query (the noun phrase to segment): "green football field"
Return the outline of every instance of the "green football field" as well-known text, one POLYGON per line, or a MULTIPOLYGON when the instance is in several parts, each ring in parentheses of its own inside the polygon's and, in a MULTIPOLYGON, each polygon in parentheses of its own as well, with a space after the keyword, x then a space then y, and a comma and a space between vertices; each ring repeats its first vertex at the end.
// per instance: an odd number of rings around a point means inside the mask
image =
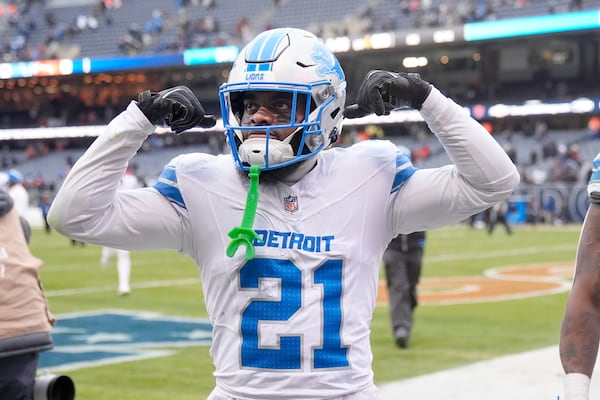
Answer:
MULTIPOLYGON (((387 306, 383 303, 376 308, 372 323, 372 342, 376 383, 389 382, 500 356, 557 344, 560 324, 568 292, 562 292, 507 300, 440 305, 424 303, 417 308, 410 349, 397 349, 392 339, 387 306)), ((41 230, 34 230, 31 245, 32 253, 44 261, 42 280, 48 296, 51 310, 59 319, 55 329, 61 328, 61 316, 98 310, 121 310, 159 313, 165 316, 206 318, 198 270, 191 260, 173 251, 132 253, 132 294, 124 297, 117 295, 117 275, 114 263, 106 270, 99 266, 100 247, 92 245, 73 246, 69 240, 55 232, 48 234, 41 230)), ((490 269, 519 266, 573 265, 580 225, 556 226, 516 226, 513 235, 507 235, 500 225, 491 236, 483 230, 460 225, 428 232, 422 279, 461 277, 481 277, 490 269)), ((75 382, 78 399, 89 400, 112 399, 152 400, 157 399, 205 399, 214 385, 213 368, 207 345, 197 345, 186 347, 171 347, 170 355, 140 360, 88 367, 65 371, 75 382)), ((55 374, 64 371, 51 370, 55 374)))

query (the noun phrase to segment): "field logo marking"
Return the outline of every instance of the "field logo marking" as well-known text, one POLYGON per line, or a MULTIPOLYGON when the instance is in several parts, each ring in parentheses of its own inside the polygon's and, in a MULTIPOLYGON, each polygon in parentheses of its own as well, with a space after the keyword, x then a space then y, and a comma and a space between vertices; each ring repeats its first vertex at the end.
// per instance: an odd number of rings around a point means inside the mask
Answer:
POLYGON ((52 350, 40 353, 40 369, 65 371, 142 359, 162 357, 175 353, 166 348, 185 347, 210 344, 212 328, 208 320, 195 318, 171 317, 153 313, 116 310, 103 310, 86 313, 67 314, 57 317, 58 321, 52 332, 54 346, 52 350))
MULTIPOLYGON (((564 292, 570 290, 573 271, 573 263, 559 263, 551 264, 546 263, 537 265, 521 265, 490 269, 486 270, 482 276, 451 277, 441 278, 425 278, 420 281, 418 287, 418 299, 420 305, 444 305, 499 301, 525 298, 564 292)), ((386 283, 380 282, 377 300, 379 304, 387 304, 389 300, 386 283)))

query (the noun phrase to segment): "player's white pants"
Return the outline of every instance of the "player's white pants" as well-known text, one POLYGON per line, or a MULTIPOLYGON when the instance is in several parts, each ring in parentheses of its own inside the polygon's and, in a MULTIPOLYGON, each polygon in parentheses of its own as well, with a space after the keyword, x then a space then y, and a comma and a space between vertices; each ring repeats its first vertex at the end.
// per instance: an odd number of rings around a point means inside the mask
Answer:
MULTIPOLYGON (((359 392, 351 394, 322 400, 378 400, 379 396, 378 389, 375 387, 359 392)), ((216 387, 209 396, 207 400, 238 400, 227 396, 222 393, 218 387, 216 387)))
POLYGON ((130 284, 131 264, 130 251, 115 249, 108 247, 102 247, 101 264, 103 265, 107 265, 110 259, 115 255, 117 256, 118 288, 118 290, 121 294, 130 292, 130 284))

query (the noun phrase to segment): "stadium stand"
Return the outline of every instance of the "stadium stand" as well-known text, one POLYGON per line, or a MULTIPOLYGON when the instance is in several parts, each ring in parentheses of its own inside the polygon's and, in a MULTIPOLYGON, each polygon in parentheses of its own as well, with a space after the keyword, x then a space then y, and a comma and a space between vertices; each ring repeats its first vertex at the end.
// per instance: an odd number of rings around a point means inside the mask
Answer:
MULTIPOLYGON (((371 0, 364 2, 305 0, 247 0, 241 1, 203 0, 19 0, 0 4, 0 63, 54 58, 119 57, 127 55, 181 52, 185 49, 229 45, 241 46, 257 32, 270 27, 291 26, 307 29, 325 38, 344 36, 352 38, 379 32, 411 32, 417 29, 459 26, 466 23, 587 10, 600 9, 600 0, 555 0, 551 2, 539 0, 371 0)), ((23 81, 0 79, 0 129, 73 125, 96 125, 106 123, 142 89, 188 82, 176 80, 175 75, 194 74, 193 81, 189 82, 211 112, 218 111, 218 103, 212 98, 220 81, 225 78, 217 65, 180 72, 146 71, 115 72, 107 76, 85 76, 23 81)), ((551 180, 567 149, 577 149, 581 171, 578 178, 583 181, 587 161, 594 157, 600 145, 600 135, 594 135, 585 126, 586 115, 571 118, 557 127, 548 120, 547 133, 541 134, 533 129, 534 121, 526 118, 495 126, 494 135, 513 155, 527 183, 540 179, 551 180), (551 141, 562 151, 551 157, 544 157, 544 145, 551 141)), ((0 171, 13 166, 20 167, 33 191, 41 184, 53 187, 60 183, 68 160, 75 160, 90 142, 85 140, 21 142, 17 141, 2 142, 0 171)), ((599 96, 600 88, 592 76, 585 80, 569 77, 552 81, 551 94, 544 93, 546 81, 536 77, 498 83, 491 91, 489 87, 472 88, 468 71, 459 71, 458 87, 437 85, 462 103, 491 100, 518 102, 526 100, 532 94, 559 97, 599 96)), ((414 131, 400 124, 386 126, 386 138, 420 152, 414 163, 423 168, 445 164, 449 161, 436 140, 421 128, 414 131)), ((135 162, 146 179, 150 181, 173 155, 189 151, 212 151, 207 140, 194 139, 184 143, 162 143, 164 138, 152 138, 158 146, 150 147, 136 156, 135 162)), ((383 68, 398 68, 398 55, 402 51, 370 54, 366 57, 345 59, 350 94, 371 59, 383 68)), ((437 83, 454 72, 437 69, 432 72, 431 80, 437 83)), ((563 43, 550 37, 547 43, 563 43)))
POLYGON ((324 2, 317 0, 296 1, 284 0, 269 2, 258 0, 238 1, 233 8, 230 2, 214 0, 208 7, 197 1, 178 7, 172 2, 166 3, 160 0, 143 0, 123 1, 120 7, 106 7, 106 0, 89 1, 82 5, 69 5, 70 2, 34 1, 17 1, 16 12, 0 17, 0 31, 6 39, 0 52, 4 62, 69 57, 107 57, 125 53, 152 53, 157 51, 182 50, 186 45, 202 47, 223 44, 241 44, 255 32, 269 27, 294 26, 310 30, 323 36, 346 35, 352 37, 371 32, 403 30, 424 27, 460 25, 469 22, 503 19, 598 8, 600 0, 575 1, 571 0, 557 0, 550 2, 539 0, 491 0, 485 1, 451 0, 412 1, 400 0, 372 0, 363 4, 338 0, 324 2), (160 29, 150 24, 155 13, 161 14, 160 29), (127 37, 138 42, 137 48, 126 46, 123 41, 127 37))

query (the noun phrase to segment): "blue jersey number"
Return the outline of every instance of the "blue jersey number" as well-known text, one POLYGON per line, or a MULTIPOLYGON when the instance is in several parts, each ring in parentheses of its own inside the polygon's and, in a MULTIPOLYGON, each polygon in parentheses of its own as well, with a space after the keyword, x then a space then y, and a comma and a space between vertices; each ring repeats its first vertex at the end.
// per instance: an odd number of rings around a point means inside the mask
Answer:
MULTIPOLYGON (((242 337, 241 362, 243 367, 292 370, 301 368, 301 335, 281 336, 278 348, 260 348, 258 333, 260 321, 288 321, 302 306, 302 271, 289 260, 255 258, 247 262, 240 270, 240 286, 246 289, 259 289, 260 279, 269 278, 279 279, 281 283, 280 297, 278 301, 252 299, 242 313, 241 328, 242 337)), ((314 271, 313 282, 323 287, 322 311, 322 347, 313 349, 313 367, 317 369, 346 367, 349 365, 347 357, 347 347, 342 346, 340 337, 341 321, 342 268, 343 264, 341 260, 329 260, 314 271)))

